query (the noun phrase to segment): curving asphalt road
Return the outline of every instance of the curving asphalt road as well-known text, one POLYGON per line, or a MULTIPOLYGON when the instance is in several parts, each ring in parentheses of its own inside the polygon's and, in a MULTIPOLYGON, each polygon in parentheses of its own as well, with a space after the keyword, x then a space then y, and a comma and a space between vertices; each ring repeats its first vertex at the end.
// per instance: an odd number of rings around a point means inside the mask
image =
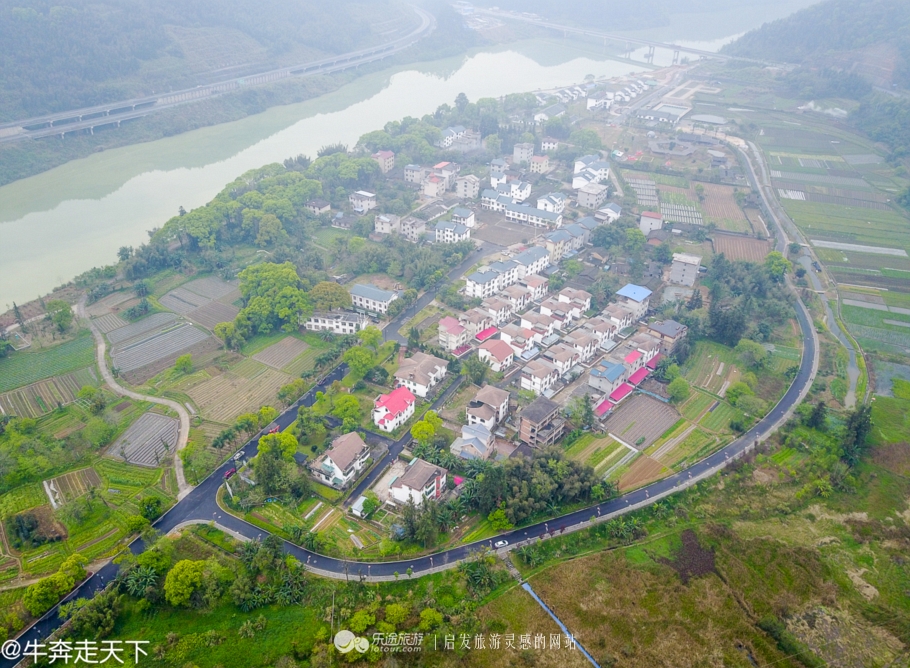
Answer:
MULTIPOLYGON (((480 541, 455 547, 440 553, 402 561, 367 563, 344 560, 318 554, 286 541, 285 550, 303 563, 315 574, 337 579, 360 578, 371 581, 389 581, 409 573, 419 576, 453 567, 479 550, 493 548, 493 542, 504 540, 509 543, 502 551, 510 550, 526 543, 581 529, 646 506, 715 474, 765 440, 786 420, 808 392, 818 367, 818 342, 807 309, 797 297, 796 315, 804 340, 804 350, 798 371, 790 387, 775 407, 745 434, 717 452, 674 475, 637 490, 568 514, 480 541)), ((256 540, 264 533, 261 529, 221 510, 215 499, 226 471, 234 465, 227 461, 157 521, 154 527, 165 533, 190 524, 212 522, 238 538, 256 540)), ((299 405, 313 405, 316 392, 344 376, 345 370, 342 364, 275 420, 281 429, 286 429, 294 419, 299 405)), ((119 566, 110 563, 94 574, 68 596, 64 601, 80 596, 91 597, 116 575, 119 566)), ((17 639, 23 644, 45 638, 61 625, 56 606, 17 639)), ((370 438, 389 448, 386 458, 393 458, 410 438, 407 434, 397 441, 375 436, 370 438)), ((241 448, 247 458, 255 455, 259 439, 258 435, 241 448)), ((140 553, 145 547, 140 539, 128 546, 133 553, 140 553)), ((786 237, 775 216, 779 231, 778 243, 782 248, 786 243, 786 237)), ((16 661, 0 658, 0 668, 15 665, 16 661)), ((434 406, 442 402, 454 389, 455 385, 434 402, 434 406)), ((381 469, 377 467, 371 475, 375 477, 381 469)))

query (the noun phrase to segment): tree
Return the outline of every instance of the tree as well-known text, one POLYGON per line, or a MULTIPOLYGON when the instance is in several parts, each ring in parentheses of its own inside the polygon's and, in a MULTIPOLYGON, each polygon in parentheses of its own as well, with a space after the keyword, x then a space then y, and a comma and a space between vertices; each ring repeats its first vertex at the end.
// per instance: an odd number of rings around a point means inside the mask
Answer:
POLYGON ((258 450, 260 454, 264 454, 274 451, 280 455, 281 459, 288 461, 293 461, 293 456, 296 452, 298 447, 298 442, 294 435, 287 431, 270 434, 266 434, 260 438, 258 450))
POLYGON ((420 333, 416 326, 412 326, 409 331, 408 336, 407 345, 408 349, 412 350, 416 350, 420 348, 420 333))
POLYGON ((362 346, 356 346, 347 350, 342 357, 344 361, 355 376, 362 377, 374 366, 374 354, 370 351, 362 346))
POLYGON ((417 422, 411 427, 410 434, 421 446, 425 447, 431 443, 436 432, 435 427, 430 423, 424 420, 422 420, 417 422))
POLYGON ((482 385, 486 376, 490 369, 489 365, 477 356, 471 356, 462 363, 462 371, 472 383, 478 386, 482 385))
POLYGON ((86 577, 85 567, 87 560, 81 553, 75 553, 67 558, 61 565, 56 573, 33 584, 27 588, 22 600, 24 606, 29 613, 36 617, 40 616, 57 602, 60 598, 71 590, 75 585, 86 577))
POLYGON ((511 530, 514 525, 510 522, 504 508, 504 503, 503 506, 489 513, 487 518, 493 530, 498 532, 511 530))
POLYGON ((871 405, 865 404, 858 407, 848 415, 844 428, 844 432, 842 440, 843 459, 850 467, 854 466, 859 462, 866 447, 866 440, 872 427, 871 412, 871 405))
POLYGON ((593 426, 595 420, 595 416, 593 408, 593 403, 589 394, 586 393, 584 396, 575 398, 571 401, 570 412, 573 420, 577 425, 589 428, 593 426))
POLYGON ((599 135, 595 131, 588 129, 572 131, 568 139, 569 143, 575 146, 575 148, 584 153, 588 153, 602 149, 603 145, 599 135))
POLYGON ((747 339, 741 339, 734 349, 743 363, 748 367, 756 369, 763 369, 770 357, 770 353, 760 344, 754 341, 747 339))
POLYGON ((392 603, 385 606, 385 621, 395 626, 397 626, 405 622, 408 618, 410 614, 410 609, 406 604, 398 603, 392 603))
POLYGON ((307 384, 303 379, 298 378, 280 388, 277 395, 278 399, 285 405, 289 405, 293 403, 298 399, 306 392, 307 384))
POLYGON ((364 516, 369 516, 379 508, 381 504, 376 493, 372 491, 368 491, 365 495, 365 500, 363 506, 363 510, 364 516))
POLYGON ((755 396, 753 391, 746 383, 739 381, 730 385, 725 393, 725 397, 732 405, 736 406, 739 398, 743 396, 755 396))
POLYGON ((74 317, 70 304, 63 300, 52 300, 47 303, 47 311, 52 321, 60 332, 66 332, 70 327, 73 321, 74 317))
POLYGON ((261 406, 257 414, 257 423, 260 428, 264 427, 274 421, 278 417, 279 413, 274 407, 268 406, 261 406))
POLYGON ((193 368, 192 355, 188 353, 180 356, 176 359, 174 368, 177 372, 187 374, 191 372, 193 368))
POLYGON ((782 282, 785 276, 792 268, 792 263, 788 260, 779 251, 773 251, 766 256, 764 265, 767 270, 770 277, 774 282, 782 282))
POLYGON ((387 383, 389 378, 389 371, 380 365, 378 365, 369 370, 364 377, 364 379, 372 383, 383 385, 387 383))
POLYGON ((222 341, 226 350, 239 350, 247 340, 241 329, 238 328, 235 322, 225 322, 216 324, 213 331, 216 337, 222 341))
POLYGON ((431 608, 426 608, 420 612, 420 621, 419 626, 420 630, 427 632, 439 627, 443 622, 443 614, 431 608))
POLYGON ((332 411, 332 415, 342 420, 349 419, 359 423, 361 416, 361 408, 357 397, 347 394, 339 397, 335 400, 332 411))
POLYGON ((806 425, 811 428, 823 431, 826 425, 827 411, 827 407, 823 401, 819 400, 813 408, 806 421, 806 425))
POLYGON ((634 254, 640 252, 644 247, 647 239, 642 231, 637 228, 630 228, 626 230, 625 235, 624 246, 627 251, 634 254))
POLYGON ((158 518, 162 512, 162 500, 156 496, 150 496, 140 500, 140 510, 142 517, 149 521, 152 521, 158 518))
POLYGON ((60 607, 60 616, 64 619, 69 619, 70 623, 67 633, 73 638, 97 640, 108 636, 113 630, 120 609, 119 598, 115 590, 107 590, 90 599, 79 598, 60 607))
POLYGON ((675 403, 680 403, 689 397, 690 389, 688 382, 680 376, 678 377, 669 384, 667 388, 668 393, 671 399, 675 403))
POLYGON ((323 281, 316 284, 309 292, 309 296, 314 308, 321 311, 327 311, 338 308, 345 308, 350 307, 351 303, 350 293, 341 285, 333 281, 323 281))
POLYGON ((382 330, 373 325, 371 325, 358 332, 357 336, 364 345, 377 351, 382 342, 383 338, 382 330))
POLYGON ((671 264, 673 255, 672 248, 669 243, 665 241, 656 248, 654 252, 654 260, 659 263, 665 265, 671 264))
POLYGON ((177 562, 167 574, 164 586, 165 598, 168 603, 176 607, 188 606, 193 596, 202 586, 205 567, 205 562, 185 559, 177 562))
POLYGON ((686 304, 686 309, 690 311, 698 309, 703 306, 703 299, 702 295, 701 290, 695 289, 692 295, 686 304))

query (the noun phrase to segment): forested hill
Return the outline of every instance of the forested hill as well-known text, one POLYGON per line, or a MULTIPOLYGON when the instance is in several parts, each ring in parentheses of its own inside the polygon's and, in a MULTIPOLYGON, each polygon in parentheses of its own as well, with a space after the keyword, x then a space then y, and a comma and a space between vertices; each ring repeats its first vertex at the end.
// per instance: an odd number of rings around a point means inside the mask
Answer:
POLYGON ((726 46, 722 51, 729 54, 768 60, 842 69, 862 75, 878 86, 894 83, 903 88, 910 88, 910 2, 906 0, 826 0, 795 13, 788 17, 768 23, 726 46))
POLYGON ((271 66, 294 64, 329 54, 340 53, 405 34, 417 21, 409 7, 393 0, 111 0, 0 0, 0 122, 185 87, 255 72, 271 66))

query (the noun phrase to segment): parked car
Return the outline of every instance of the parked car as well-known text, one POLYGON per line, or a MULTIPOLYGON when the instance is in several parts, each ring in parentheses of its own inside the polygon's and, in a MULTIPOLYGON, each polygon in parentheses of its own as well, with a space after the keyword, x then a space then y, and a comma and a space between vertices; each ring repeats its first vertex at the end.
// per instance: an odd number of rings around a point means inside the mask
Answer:
POLYGON ((244 450, 240 450, 233 456, 233 460, 236 461, 240 461, 243 457, 245 453, 245 451, 244 450))
POLYGON ((494 543, 494 547, 499 548, 501 548, 506 546, 510 543, 506 540, 499 540, 494 543))
POLYGON ((226 480, 230 478, 237 473, 237 469, 235 468, 230 468, 230 469, 226 471, 224 475, 224 479, 226 480))
POLYGON ((272 427, 268 432, 268 434, 274 434, 279 432, 279 426, 275 425, 277 426, 272 427))

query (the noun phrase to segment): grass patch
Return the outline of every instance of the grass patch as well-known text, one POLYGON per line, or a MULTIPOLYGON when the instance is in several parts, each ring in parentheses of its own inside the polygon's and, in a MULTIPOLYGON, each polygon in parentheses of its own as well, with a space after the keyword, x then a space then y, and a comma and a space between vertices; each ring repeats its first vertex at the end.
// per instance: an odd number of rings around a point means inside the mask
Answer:
POLYGON ((33 352, 27 351, 12 352, 7 358, 0 359, 0 393, 50 377, 74 371, 93 364, 94 360, 94 350, 93 339, 87 330, 82 330, 75 339, 47 349, 33 352))

